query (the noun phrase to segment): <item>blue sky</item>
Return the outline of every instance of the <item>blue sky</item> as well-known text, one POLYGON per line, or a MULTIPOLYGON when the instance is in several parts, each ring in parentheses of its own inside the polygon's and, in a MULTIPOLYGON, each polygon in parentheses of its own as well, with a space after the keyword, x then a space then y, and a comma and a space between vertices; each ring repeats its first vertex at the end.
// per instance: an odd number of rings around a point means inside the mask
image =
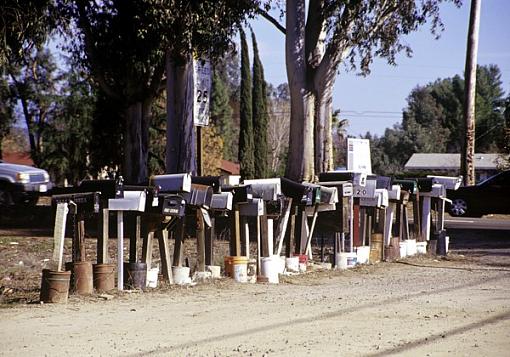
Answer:
MULTIPOLYGON (((367 77, 361 77, 351 72, 347 72, 342 68, 336 80, 333 101, 334 108, 343 110, 342 117, 349 119, 348 134, 357 136, 368 131, 382 135, 385 129, 400 121, 402 109, 406 107, 406 98, 415 86, 424 85, 437 79, 450 77, 464 72, 470 1, 464 0, 464 4, 460 9, 451 4, 442 4, 441 15, 446 28, 439 40, 435 40, 427 25, 417 32, 407 37, 406 42, 411 45, 414 53, 412 58, 408 58, 403 55, 398 58, 396 67, 388 65, 384 60, 375 60, 371 68, 373 72, 367 77)), ((502 72, 503 87, 507 95, 510 90, 510 0, 482 0, 478 64, 497 64, 502 72)), ((267 81, 275 85, 286 82, 284 43, 284 36, 263 18, 250 21, 256 35, 267 81)))

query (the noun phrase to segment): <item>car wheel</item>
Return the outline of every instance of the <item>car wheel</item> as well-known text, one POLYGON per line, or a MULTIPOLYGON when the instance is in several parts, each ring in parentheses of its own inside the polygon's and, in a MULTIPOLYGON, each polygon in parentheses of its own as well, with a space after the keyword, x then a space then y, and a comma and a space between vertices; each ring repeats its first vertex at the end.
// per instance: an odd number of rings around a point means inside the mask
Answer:
POLYGON ((463 216, 467 214, 468 208, 467 202, 464 199, 458 198, 457 199, 453 199, 451 204, 450 207, 450 213, 454 216, 463 216))
POLYGON ((7 206, 12 204, 13 203, 12 198, 12 196, 10 192, 4 189, 0 189, 0 206, 7 206))

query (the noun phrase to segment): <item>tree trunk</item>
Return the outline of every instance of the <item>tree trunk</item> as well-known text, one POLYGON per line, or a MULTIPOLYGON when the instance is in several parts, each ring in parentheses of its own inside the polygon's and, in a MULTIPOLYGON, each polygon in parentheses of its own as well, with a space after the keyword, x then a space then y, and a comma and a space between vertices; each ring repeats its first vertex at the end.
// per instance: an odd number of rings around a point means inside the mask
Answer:
POLYGON ((193 64, 191 56, 189 56, 178 63, 167 54, 167 135, 166 158, 166 173, 191 173, 196 174, 196 162, 195 133, 193 123, 193 64))
POLYGON ((133 184, 142 184, 147 182, 148 178, 148 132, 150 121, 150 107, 152 100, 146 98, 146 100, 133 103, 126 109, 126 125, 124 143, 124 167, 123 171, 125 182, 133 184))
POLYGON ((316 177, 322 172, 331 171, 333 168, 333 155, 332 132, 332 125, 331 121, 332 115, 332 88, 323 84, 316 88, 315 111, 315 163, 316 177))
POLYGON ((314 128, 313 119, 314 98, 313 94, 306 86, 305 36, 305 0, 288 0, 286 3, 286 62, 291 101, 291 116, 289 146, 289 151, 287 160, 286 177, 298 181, 308 181, 312 180, 314 175, 313 144, 313 132, 314 128))

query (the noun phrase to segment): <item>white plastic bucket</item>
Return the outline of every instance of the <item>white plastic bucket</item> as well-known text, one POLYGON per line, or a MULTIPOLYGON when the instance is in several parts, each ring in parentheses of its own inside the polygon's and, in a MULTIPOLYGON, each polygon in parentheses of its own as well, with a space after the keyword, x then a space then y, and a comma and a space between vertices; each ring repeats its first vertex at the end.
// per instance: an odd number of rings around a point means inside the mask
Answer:
POLYGON ((159 268, 152 268, 147 271, 147 273, 146 286, 150 288, 156 288, 158 283, 158 280, 159 268))
POLYGON ((269 283, 279 284, 278 270, 280 269, 281 261, 280 256, 272 256, 270 257, 263 257, 261 260, 261 275, 267 278, 269 283))
POLYGON ((273 257, 278 258, 279 265, 278 270, 279 275, 280 274, 283 274, 285 272, 286 264, 286 257, 284 256, 276 256, 276 255, 273 257))
POLYGON ((233 265, 233 277, 235 281, 240 283, 244 283, 248 282, 248 274, 247 264, 245 263, 243 264, 237 263, 233 265))
POLYGON ((408 256, 412 256, 416 255, 417 251, 416 240, 414 239, 408 239, 407 242, 407 246, 406 255, 408 256))
POLYGON ((407 240, 399 243, 400 253, 400 258, 405 258, 407 255, 407 240))
POLYGON ((299 272, 299 257, 295 256, 297 257, 292 257, 286 258, 286 267, 287 271, 292 272, 299 272))
POLYGON ((426 254, 427 252, 427 242, 416 242, 416 250, 417 254, 426 254))
POLYGON ((356 248, 356 252, 357 264, 367 264, 369 260, 370 252, 370 246, 361 246, 356 248))
POLYGON ((336 265, 337 269, 344 269, 351 268, 355 266, 357 262, 357 258, 356 253, 352 252, 345 252, 341 253, 337 253, 336 256, 336 265))
POLYGON ((208 265, 205 268, 207 269, 205 270, 211 273, 211 278, 215 279, 221 277, 221 268, 220 266, 208 265))
POLYGON ((192 283, 191 282, 190 273, 190 268, 188 267, 183 267, 173 266, 172 268, 172 272, 174 283, 179 285, 192 283))

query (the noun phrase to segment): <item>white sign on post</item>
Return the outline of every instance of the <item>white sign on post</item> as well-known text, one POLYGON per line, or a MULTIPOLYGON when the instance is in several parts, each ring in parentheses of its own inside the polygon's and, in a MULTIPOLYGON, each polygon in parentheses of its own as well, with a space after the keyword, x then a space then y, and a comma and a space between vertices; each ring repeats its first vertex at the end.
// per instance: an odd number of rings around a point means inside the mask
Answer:
POLYGON ((193 76, 194 80, 194 106, 193 110, 194 124, 196 126, 208 126, 209 122, 209 107, 211 88, 211 65, 209 60, 194 58, 193 63, 193 68, 194 72, 193 76))
POLYGON ((369 140, 367 139, 348 138, 347 141, 348 152, 347 153, 347 167, 349 171, 360 172, 368 174, 372 174, 371 166, 370 145, 369 140))

